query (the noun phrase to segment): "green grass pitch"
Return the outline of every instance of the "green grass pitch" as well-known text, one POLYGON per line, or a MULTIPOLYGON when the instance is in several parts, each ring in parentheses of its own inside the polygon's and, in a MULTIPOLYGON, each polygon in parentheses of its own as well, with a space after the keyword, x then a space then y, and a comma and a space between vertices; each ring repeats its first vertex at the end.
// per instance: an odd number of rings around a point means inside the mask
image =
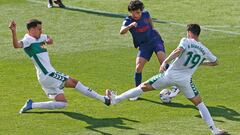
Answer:
MULTIPOLYGON (((22 38, 26 32, 25 23, 28 19, 35 18, 43 21, 44 32, 54 38, 54 46, 47 46, 52 64, 57 70, 78 79, 84 84, 103 94, 106 88, 111 88, 121 93, 135 86, 133 77, 137 50, 133 48, 131 36, 129 33, 122 36, 118 33, 123 19, 115 14, 127 14, 127 5, 130 0, 64 0, 64 4, 72 7, 67 9, 53 8, 47 9, 47 0, 0 0, 0 101, 0 135, 7 135, 96 135, 107 134, 120 135, 210 135, 210 132, 194 106, 181 94, 173 100, 172 104, 166 105, 161 103, 158 96, 159 91, 149 92, 141 96, 141 100, 135 102, 125 101, 115 106, 108 107, 101 103, 80 94, 73 89, 64 89, 69 104, 67 108, 56 110, 32 110, 24 114, 18 114, 19 110, 29 97, 36 101, 44 101, 48 100, 37 81, 35 68, 22 49, 16 50, 12 48, 11 34, 7 24, 14 19, 17 23, 18 39, 22 38), (97 10, 94 12, 84 12, 83 8, 97 10), (99 11, 104 11, 112 14, 106 14, 99 11)), ((194 74, 193 79, 205 103, 209 109, 217 126, 225 129, 233 135, 240 135, 240 129, 240 44, 240 1, 234 0, 180 0, 143 0, 146 8, 158 22, 154 23, 155 28, 159 31, 164 39, 167 53, 176 47, 181 37, 186 36, 184 25, 194 22, 204 26, 200 39, 219 59, 220 65, 212 68, 202 67, 194 74)), ((155 55, 143 70, 143 81, 158 73, 159 65, 155 55)))

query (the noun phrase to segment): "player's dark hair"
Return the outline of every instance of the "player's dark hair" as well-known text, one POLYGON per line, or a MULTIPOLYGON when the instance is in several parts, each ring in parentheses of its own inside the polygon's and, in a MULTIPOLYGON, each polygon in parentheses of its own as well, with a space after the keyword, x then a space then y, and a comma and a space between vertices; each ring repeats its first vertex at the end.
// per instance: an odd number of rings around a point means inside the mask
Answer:
POLYGON ((187 27, 187 31, 190 31, 195 35, 199 36, 200 35, 201 29, 199 25, 197 24, 188 24, 187 27))
POLYGON ((27 29, 30 30, 28 29, 33 28, 37 27, 38 24, 40 24, 41 26, 42 22, 36 19, 32 19, 30 20, 26 23, 26 24, 27 29))
POLYGON ((144 4, 139 0, 131 0, 128 6, 128 11, 131 12, 129 11, 134 11, 140 9, 142 12, 144 8, 144 4))

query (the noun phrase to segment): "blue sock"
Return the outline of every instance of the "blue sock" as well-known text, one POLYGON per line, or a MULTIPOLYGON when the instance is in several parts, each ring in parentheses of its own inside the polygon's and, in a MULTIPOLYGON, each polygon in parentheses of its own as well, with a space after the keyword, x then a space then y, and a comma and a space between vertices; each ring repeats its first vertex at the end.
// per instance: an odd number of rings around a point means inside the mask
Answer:
POLYGON ((139 73, 135 72, 135 77, 134 75, 135 83, 136 87, 141 84, 142 78, 142 73, 141 72, 139 73))

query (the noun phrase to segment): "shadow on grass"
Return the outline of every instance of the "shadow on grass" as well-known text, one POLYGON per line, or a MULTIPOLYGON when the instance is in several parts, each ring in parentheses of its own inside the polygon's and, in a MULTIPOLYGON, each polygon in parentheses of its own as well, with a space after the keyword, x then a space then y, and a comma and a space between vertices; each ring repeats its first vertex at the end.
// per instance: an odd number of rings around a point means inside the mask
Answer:
MULTIPOLYGON (((127 14, 114 13, 108 12, 97 10, 91 9, 78 7, 70 6, 65 6, 67 7, 63 8, 62 9, 74 11, 82 12, 91 14, 103 16, 117 18, 124 18, 129 15, 127 14)), ((171 22, 157 19, 158 18, 152 18, 153 22, 157 23, 170 24, 175 22, 171 22)))
MULTIPOLYGON (((240 122, 240 113, 230 108, 228 108, 224 106, 219 105, 217 106, 207 106, 207 107, 209 110, 212 116, 221 117, 223 117, 227 119, 232 121, 236 121, 240 122)), ((171 107, 180 108, 189 108, 198 110, 197 109, 194 105, 186 105, 179 103, 174 103, 174 102, 167 104, 151 100, 143 98, 139 98, 139 100, 142 100, 150 102, 157 104, 158 104, 171 107)), ((220 122, 224 122, 225 121, 215 120, 216 121, 220 122)), ((199 115, 195 116, 201 118, 201 116, 199 115)))
POLYGON ((108 12, 97 10, 85 8, 70 6, 65 6, 67 7, 63 8, 62 9, 81 12, 92 14, 103 16, 111 17, 116 18, 124 18, 129 15, 125 14, 121 14, 108 12))
POLYGON ((100 133, 104 135, 111 135, 111 133, 107 133, 99 130, 96 128, 107 127, 112 127, 120 129, 129 130, 134 130, 134 128, 129 127, 123 122, 126 121, 137 123, 139 123, 139 121, 133 120, 126 118, 121 117, 113 118, 96 118, 79 113, 74 112, 58 111, 45 111, 41 112, 26 112, 25 114, 59 114, 57 113, 63 114, 73 119, 83 121, 90 125, 84 128, 86 128, 93 131, 100 133))

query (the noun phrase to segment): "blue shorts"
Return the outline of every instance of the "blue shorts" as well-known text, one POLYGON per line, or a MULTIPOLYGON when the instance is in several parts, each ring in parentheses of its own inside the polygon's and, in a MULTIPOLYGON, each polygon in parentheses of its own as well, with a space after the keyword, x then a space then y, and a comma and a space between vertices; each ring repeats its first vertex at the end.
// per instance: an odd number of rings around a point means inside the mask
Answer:
POLYGON ((155 39, 149 43, 143 44, 142 43, 139 47, 139 51, 137 56, 139 57, 143 57, 144 58, 148 61, 149 61, 154 51, 156 53, 160 51, 161 51, 165 53, 164 41, 160 38, 157 38, 155 39))

